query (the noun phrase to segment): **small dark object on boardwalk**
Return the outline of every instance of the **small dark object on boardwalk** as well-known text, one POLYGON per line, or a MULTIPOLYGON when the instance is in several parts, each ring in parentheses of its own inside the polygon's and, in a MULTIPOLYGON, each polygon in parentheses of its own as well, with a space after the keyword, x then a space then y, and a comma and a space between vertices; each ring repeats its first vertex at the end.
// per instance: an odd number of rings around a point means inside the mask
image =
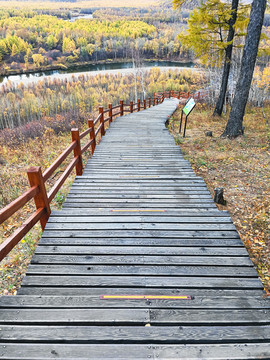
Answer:
POLYGON ((223 194, 224 196, 224 188, 215 188, 214 191, 215 191, 214 200, 217 204, 224 205, 224 207, 227 203, 228 202, 224 199, 223 194))

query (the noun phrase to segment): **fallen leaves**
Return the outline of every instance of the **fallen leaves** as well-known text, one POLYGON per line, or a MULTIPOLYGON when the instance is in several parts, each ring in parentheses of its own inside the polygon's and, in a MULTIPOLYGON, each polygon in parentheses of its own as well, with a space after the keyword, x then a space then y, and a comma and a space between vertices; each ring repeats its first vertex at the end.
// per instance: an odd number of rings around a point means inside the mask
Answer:
MULTIPOLYGON (((266 290, 270 292, 270 162, 270 152, 269 129, 265 126, 265 119, 261 116, 260 109, 252 108, 252 112, 246 114, 244 123, 246 135, 233 140, 219 138, 225 127, 227 119, 223 118, 217 121, 211 117, 212 110, 199 112, 197 108, 189 119, 186 139, 179 138, 178 129, 180 111, 174 115, 175 120, 173 133, 185 156, 191 163, 196 174, 203 177, 212 195, 214 194, 214 188, 221 187, 225 188, 224 196, 228 203, 226 207, 219 205, 220 209, 225 209, 229 211, 235 225, 240 234, 242 240, 246 247, 262 281, 266 290), (205 136, 205 131, 210 129, 215 136, 211 138, 205 136)), ((269 117, 270 106, 267 110, 269 117)))

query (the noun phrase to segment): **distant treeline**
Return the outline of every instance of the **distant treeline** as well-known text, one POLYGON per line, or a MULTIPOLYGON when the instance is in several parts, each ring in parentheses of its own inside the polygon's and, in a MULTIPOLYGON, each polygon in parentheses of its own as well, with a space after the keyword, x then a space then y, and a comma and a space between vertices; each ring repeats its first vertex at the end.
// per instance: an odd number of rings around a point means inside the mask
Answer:
MULTIPOLYGON (((134 9, 130 11, 126 9, 103 9, 97 10, 92 14, 95 18, 91 20, 79 19, 74 22, 67 21, 72 15, 69 11, 53 10, 38 10, 34 11, 13 9, 7 10, 1 9, 0 14, 0 71, 4 74, 15 71, 37 70, 41 67, 66 66, 82 62, 131 58, 134 51, 139 52, 141 57, 148 58, 171 59, 171 60, 182 59, 191 60, 191 53, 182 48, 178 38, 178 34, 181 28, 182 16, 168 8, 160 11, 145 9, 134 9)), ((88 14, 89 9, 82 10, 88 14)))

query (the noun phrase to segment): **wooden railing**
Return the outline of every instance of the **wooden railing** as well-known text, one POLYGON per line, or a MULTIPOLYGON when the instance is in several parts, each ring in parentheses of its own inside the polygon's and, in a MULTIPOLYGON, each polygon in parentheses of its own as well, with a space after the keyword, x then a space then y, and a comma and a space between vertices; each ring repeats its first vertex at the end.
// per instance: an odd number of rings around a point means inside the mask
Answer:
POLYGON ((105 123, 110 124, 116 116, 122 116, 127 112, 131 113, 145 109, 163 102, 165 98, 177 97, 178 99, 191 97, 200 98, 200 94, 192 94, 171 90, 153 94, 153 98, 144 99, 141 103, 140 99, 134 104, 132 100, 128 105, 121 100, 119 105, 113 106, 109 104, 108 109, 104 110, 103 107, 99 107, 99 114, 95 120, 88 120, 88 129, 80 134, 78 129, 72 129, 71 134, 72 142, 59 157, 55 160, 53 164, 42 173, 41 167, 30 167, 27 172, 30 187, 31 188, 4 208, 0 210, 0 225, 25 206, 30 200, 34 199, 36 210, 19 228, 0 245, 0 262, 15 246, 33 227, 39 220, 43 231, 49 218, 51 211, 50 204, 63 184, 74 168, 76 169, 76 175, 80 176, 83 172, 83 165, 82 156, 90 147, 92 156, 96 146, 96 138, 100 133, 100 140, 105 134, 105 123), (54 173, 73 151, 74 156, 63 173, 50 190, 48 193, 46 190, 46 182, 51 178, 54 173), (89 135, 89 139, 83 147, 81 145, 81 140, 89 135))

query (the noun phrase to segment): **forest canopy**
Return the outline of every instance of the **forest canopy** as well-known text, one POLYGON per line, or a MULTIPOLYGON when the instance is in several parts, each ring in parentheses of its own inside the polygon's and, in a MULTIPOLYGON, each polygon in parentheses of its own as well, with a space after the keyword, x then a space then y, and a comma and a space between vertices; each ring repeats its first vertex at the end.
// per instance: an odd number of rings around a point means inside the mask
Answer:
POLYGON ((133 50, 139 51, 142 58, 154 58, 175 60, 180 58, 189 60, 189 51, 182 51, 178 36, 179 29, 186 20, 185 14, 174 13, 172 9, 166 7, 158 13, 157 8, 136 10, 132 8, 128 10, 123 9, 107 9, 105 13, 103 8, 81 9, 75 13, 75 17, 82 14, 92 14, 92 19, 72 19, 73 14, 67 9, 58 10, 54 9, 31 10, 27 8, 21 10, 14 8, 0 10, 0 73, 5 74, 40 69, 38 68, 67 67, 73 64, 92 61, 126 59, 131 58, 133 50))

